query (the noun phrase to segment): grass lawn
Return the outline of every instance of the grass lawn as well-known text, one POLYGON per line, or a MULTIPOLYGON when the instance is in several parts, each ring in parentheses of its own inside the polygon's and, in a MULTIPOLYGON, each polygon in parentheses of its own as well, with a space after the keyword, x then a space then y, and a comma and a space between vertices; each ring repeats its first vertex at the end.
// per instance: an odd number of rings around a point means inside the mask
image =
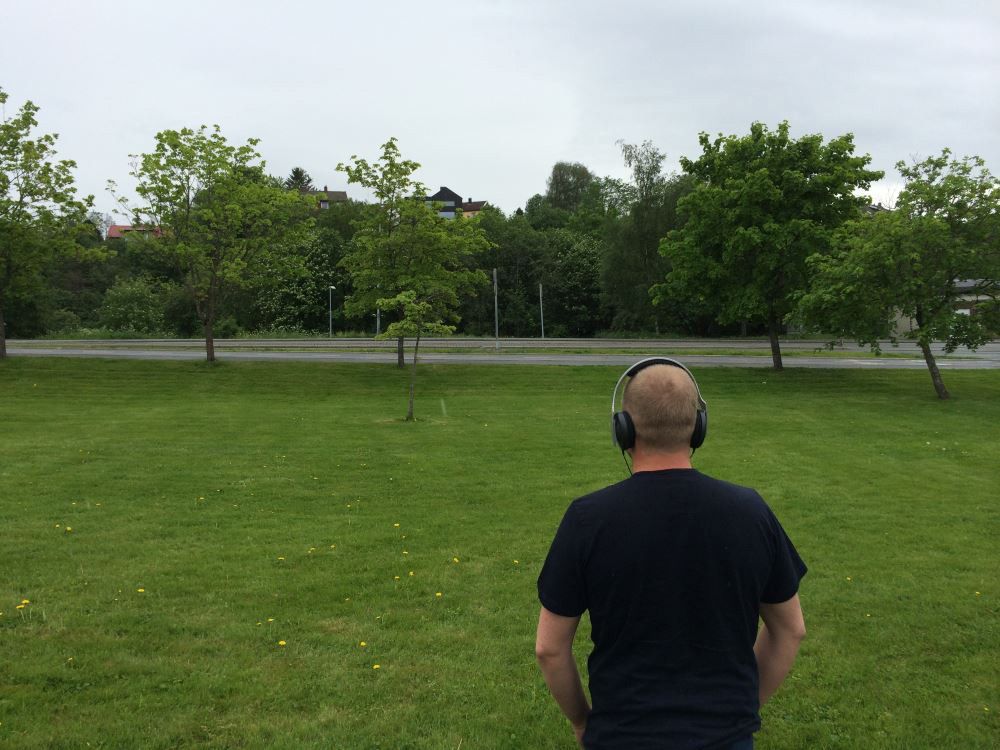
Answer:
MULTIPOLYGON (((404 424, 406 372, 382 365, 11 359, 0 365, 0 747, 30 748, 236 747, 386 749, 573 748, 572 739, 534 664, 535 580, 556 525, 571 498, 622 478, 625 469, 608 436, 608 405, 619 368, 421 366, 414 424, 404 424)), ((758 748, 994 748, 1000 745, 1000 512, 1000 373, 963 371, 943 374, 954 399, 938 403, 925 371, 696 369, 711 410, 711 430, 694 464, 703 471, 758 488, 782 521, 810 568, 800 591, 809 632, 792 676, 765 710, 758 748)), ((589 651, 586 620, 576 646, 581 662, 589 651)))

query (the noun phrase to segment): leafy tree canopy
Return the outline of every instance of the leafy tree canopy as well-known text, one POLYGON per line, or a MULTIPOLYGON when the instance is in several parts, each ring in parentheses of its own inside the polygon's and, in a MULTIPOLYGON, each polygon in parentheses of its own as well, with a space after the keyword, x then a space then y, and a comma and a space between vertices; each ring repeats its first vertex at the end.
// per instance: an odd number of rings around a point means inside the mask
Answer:
POLYGON ((996 324, 991 318, 1000 282, 995 260, 999 238, 997 219, 1000 214, 1000 181, 993 177, 978 156, 953 159, 946 148, 941 154, 909 165, 900 161, 896 166, 906 182, 894 211, 882 211, 850 221, 835 234, 831 254, 815 254, 808 260, 814 275, 809 291, 801 296, 800 313, 808 324, 842 338, 849 337, 878 351, 880 339, 895 339, 899 317, 910 319, 914 325, 913 333, 923 353, 937 394, 943 399, 949 396, 929 344, 942 340, 948 353, 963 345, 973 349, 988 341, 996 324), (978 314, 971 314, 961 301, 971 298, 980 299, 978 314))
MULTIPOLYGON (((83 252, 78 240, 93 198, 77 199, 72 172, 76 165, 72 160, 56 160, 56 134, 42 134, 32 139, 32 131, 38 124, 36 117, 39 108, 27 100, 15 115, 0 122, 0 358, 6 357, 6 328, 4 320, 5 305, 12 295, 25 291, 38 283, 42 271, 58 253, 83 252)), ((0 87, 0 107, 8 101, 8 94, 0 87)))
POLYGON ((778 337, 783 321, 793 309, 798 296, 808 287, 809 275, 806 257, 827 251, 832 232, 845 221, 855 217, 868 199, 855 194, 884 173, 868 169, 870 155, 854 156, 853 135, 846 134, 825 142, 819 133, 792 139, 785 121, 773 131, 756 121, 747 135, 710 137, 705 133, 700 134, 701 156, 695 160, 681 158, 682 168, 697 181, 693 190, 678 203, 684 226, 669 233, 660 247, 673 266, 665 281, 653 289, 654 298, 662 303, 674 296, 693 296, 711 302, 720 323, 743 321, 763 322, 769 332, 775 369, 782 367, 778 337))
POLYGON ((243 286, 262 275, 271 273, 275 263, 297 263, 301 257, 291 249, 296 245, 309 242, 312 236, 311 199, 283 189, 274 179, 267 177, 256 146, 259 141, 253 138, 240 147, 228 144, 218 127, 197 129, 165 130, 156 134, 154 151, 133 156, 132 176, 136 179, 140 204, 131 209, 134 223, 153 227, 157 246, 178 266, 205 332, 207 360, 214 361, 214 327, 223 293, 243 286))

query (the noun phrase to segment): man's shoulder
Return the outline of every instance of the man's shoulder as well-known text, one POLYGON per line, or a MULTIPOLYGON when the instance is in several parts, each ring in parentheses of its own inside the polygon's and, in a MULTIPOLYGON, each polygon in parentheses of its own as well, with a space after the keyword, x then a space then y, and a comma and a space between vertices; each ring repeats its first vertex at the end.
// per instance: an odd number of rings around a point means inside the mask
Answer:
POLYGON ((669 472, 645 472, 579 497, 571 503, 570 510, 578 514, 589 515, 610 510, 616 503, 649 492, 672 492, 700 498, 721 503, 734 503, 752 511, 767 512, 768 507, 759 493, 753 488, 713 477, 695 470, 689 470, 682 474, 669 472))

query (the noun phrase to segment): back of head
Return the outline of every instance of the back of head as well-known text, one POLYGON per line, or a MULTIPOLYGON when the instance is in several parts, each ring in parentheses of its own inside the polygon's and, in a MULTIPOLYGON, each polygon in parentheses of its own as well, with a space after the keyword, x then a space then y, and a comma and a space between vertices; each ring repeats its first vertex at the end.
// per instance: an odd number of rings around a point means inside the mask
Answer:
POLYGON ((694 430, 698 405, 697 390, 692 380, 682 368, 662 364, 648 366, 636 374, 627 384, 623 396, 623 409, 629 413, 635 426, 637 443, 647 450, 657 452, 673 452, 687 449, 690 445, 691 437, 694 430))

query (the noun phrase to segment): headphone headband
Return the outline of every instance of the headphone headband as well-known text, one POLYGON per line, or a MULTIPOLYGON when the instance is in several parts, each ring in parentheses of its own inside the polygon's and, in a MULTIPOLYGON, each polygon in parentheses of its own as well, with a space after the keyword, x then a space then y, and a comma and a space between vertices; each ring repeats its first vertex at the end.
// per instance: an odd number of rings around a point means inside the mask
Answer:
POLYGON ((684 364, 677 360, 665 357, 650 357, 639 361, 628 368, 619 378, 613 391, 611 404, 612 424, 612 437, 613 445, 618 446, 619 442, 615 430, 616 403, 619 390, 626 378, 631 378, 647 367, 660 364, 674 366, 685 371, 695 386, 698 403, 698 412, 707 413, 707 404, 701 394, 699 385, 691 372, 684 364))

